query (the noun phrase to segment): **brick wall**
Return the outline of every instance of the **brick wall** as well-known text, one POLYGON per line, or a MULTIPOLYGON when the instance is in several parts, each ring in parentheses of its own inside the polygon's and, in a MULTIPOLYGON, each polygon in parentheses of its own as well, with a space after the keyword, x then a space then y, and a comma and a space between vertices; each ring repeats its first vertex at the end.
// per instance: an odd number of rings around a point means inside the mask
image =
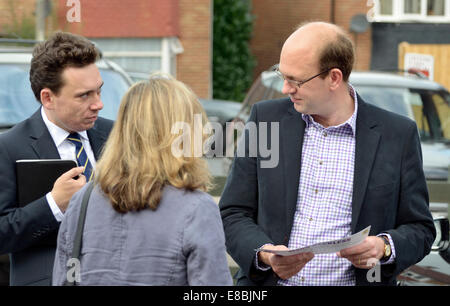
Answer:
POLYGON ((179 0, 180 32, 180 40, 185 51, 177 57, 177 77, 189 85, 200 98, 210 98, 212 95, 212 37, 211 29, 212 17, 212 0, 179 0))
POLYGON ((179 38, 185 52, 177 56, 177 78, 190 86, 199 97, 206 98, 212 96, 210 88, 212 80, 211 57, 210 43, 212 38, 210 29, 211 15, 211 0, 122 0, 81 0, 82 10, 82 22, 69 24, 65 20, 65 16, 69 8, 65 6, 66 0, 59 0, 59 14, 60 20, 59 24, 63 24, 66 30, 90 37, 154 37, 175 36, 179 38))
MULTIPOLYGON (((336 11, 335 18, 336 24, 340 25, 350 33, 350 25, 351 19, 354 15, 359 14, 366 14, 370 8, 367 6, 366 1, 356 0, 336 0, 336 11)), ((372 44, 370 27, 365 33, 361 33, 356 35, 356 33, 351 33, 352 39, 356 47, 356 60, 354 68, 356 70, 370 70, 371 50, 372 44)))
MULTIPOLYGON (((281 2, 277 0, 255 0, 251 2, 253 7, 252 12, 255 16, 253 37, 251 41, 251 49, 257 60, 257 65, 254 71, 254 78, 256 78, 261 72, 279 61, 279 55, 283 44, 286 39, 293 31, 297 25, 305 21, 332 21, 332 0, 326 0, 315 1, 307 0, 284 0, 281 2)), ((366 1, 356 0, 335 0, 334 18, 334 22, 348 31, 350 30, 350 20, 356 14, 366 14, 369 9, 366 5, 366 1)), ((356 44, 357 47, 355 69, 360 70, 368 70, 370 64, 371 42, 371 32, 369 29, 367 32, 357 35, 356 44)), ((352 32, 351 37, 355 43, 355 36, 352 32)))
POLYGON ((28 17, 34 20, 34 16, 33 14, 35 10, 35 0, 0 0, 0 33, 5 33, 5 25, 12 24, 14 15, 16 17, 16 21, 20 21, 24 16, 28 17))
MULTIPOLYGON (((185 52, 177 56, 177 78, 190 86, 199 97, 207 98, 212 96, 212 35, 211 31, 212 13, 212 0, 80 0, 81 6, 81 23, 69 23, 66 19, 66 13, 72 8, 66 6, 67 0, 53 0, 54 17, 47 18, 48 37, 53 31, 59 30, 72 32, 92 38, 123 37, 158 37, 177 36, 180 40, 185 52)), ((0 0, 0 32, 4 23, 12 20, 8 8, 8 3, 12 3, 17 15, 27 12, 31 15, 35 9, 35 0, 0 0)))
POLYGON ((58 24, 61 29, 89 37, 93 38, 98 37, 106 38, 111 37, 157 37, 176 36, 179 34, 178 23, 178 0, 166 0, 162 1, 158 0, 97 0, 93 1, 89 0, 80 0, 81 14, 81 23, 74 22, 72 23, 67 22, 66 18, 67 12, 72 8, 66 6, 67 0, 58 0, 58 24))

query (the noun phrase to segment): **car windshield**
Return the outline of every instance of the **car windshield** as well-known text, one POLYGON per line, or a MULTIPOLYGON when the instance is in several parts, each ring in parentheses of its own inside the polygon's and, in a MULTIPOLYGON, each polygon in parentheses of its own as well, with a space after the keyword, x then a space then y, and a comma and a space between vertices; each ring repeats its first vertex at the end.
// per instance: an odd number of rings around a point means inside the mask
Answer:
POLYGON ((360 86, 353 84, 358 92, 365 101, 385 109, 410 118, 416 121, 422 140, 433 140, 450 142, 450 97, 449 93, 443 90, 439 91, 435 90, 418 89, 398 87, 386 87, 370 86, 364 85, 360 86))
MULTIPOLYGON (((29 81, 29 65, 23 64, 0 64, 0 127, 6 127, 14 125, 19 122, 24 120, 30 116, 40 107, 40 103, 36 101, 29 81)), ((129 87, 126 81, 118 72, 105 69, 99 69, 102 78, 104 82, 102 89, 102 100, 104 107, 100 112, 100 116, 113 120, 116 118, 121 99, 124 94, 129 87)))

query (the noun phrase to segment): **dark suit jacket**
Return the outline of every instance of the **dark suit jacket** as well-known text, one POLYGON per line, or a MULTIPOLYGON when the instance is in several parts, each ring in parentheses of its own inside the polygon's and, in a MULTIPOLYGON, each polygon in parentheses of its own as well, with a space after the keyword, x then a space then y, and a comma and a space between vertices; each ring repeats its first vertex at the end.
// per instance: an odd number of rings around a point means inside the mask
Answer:
MULTIPOLYGON (((10 130, 0 135, 0 248, 0 253, 10 253, 11 268, 10 273, 10 285, 51 285, 51 278, 56 247, 56 239, 59 226, 49 206, 45 196, 21 208, 16 204, 16 178, 15 161, 21 159, 60 159, 59 153, 43 120, 39 109, 31 117, 15 126, 10 130)), ((87 132, 95 158, 98 159, 103 145, 106 141, 113 124, 109 119, 98 118, 94 127, 87 132)))
MULTIPOLYGON (((429 252, 435 236, 435 231, 428 205, 428 193, 422 167, 421 147, 416 125, 412 120, 367 104, 358 95, 358 108, 356 128, 356 138, 351 230, 353 234, 371 225, 370 236, 385 232, 391 235, 395 246, 396 259, 394 264, 383 265, 381 269, 382 284, 395 284, 395 277, 406 268, 419 261, 429 252)), ((267 243, 288 245, 295 211, 299 184, 303 138, 305 123, 289 99, 262 101, 253 106, 249 121, 257 123, 268 122, 269 130, 266 135, 271 135, 270 122, 279 122, 279 164, 273 168, 261 168, 261 162, 265 159, 258 153, 257 157, 239 157, 235 158, 220 201, 220 206, 226 237, 227 250, 241 268, 237 274, 238 284, 249 285, 276 285, 278 279, 271 269, 265 273, 254 267, 255 249, 267 243)), ((366 276, 367 270, 355 269, 356 285, 369 285, 366 276)))

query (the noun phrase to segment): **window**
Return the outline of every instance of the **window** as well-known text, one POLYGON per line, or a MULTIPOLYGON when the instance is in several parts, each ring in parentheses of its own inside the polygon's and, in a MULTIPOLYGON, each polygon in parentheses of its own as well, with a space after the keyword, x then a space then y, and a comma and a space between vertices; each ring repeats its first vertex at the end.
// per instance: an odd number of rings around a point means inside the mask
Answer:
POLYGON ((427 3, 427 15, 430 16, 444 16, 445 14, 445 0, 428 0, 427 3))
MULTIPOLYGON (((427 113, 431 113, 433 112, 424 110, 429 109, 431 107, 425 108, 421 95, 417 92, 409 92, 409 98, 413 112, 416 123, 422 140, 429 140, 432 136, 430 128, 429 121, 427 118, 431 117, 429 114, 427 117, 427 113)), ((435 122, 433 119, 433 123, 435 122)))
POLYGON ((154 71, 161 71, 176 76, 176 55, 184 51, 177 37, 165 37, 163 38, 100 38, 92 39, 99 47, 102 52, 104 57, 120 65, 129 75, 135 81, 147 79, 150 73, 154 71))
POLYGON ((429 22, 450 23, 450 0, 372 0, 368 2, 368 6, 372 6, 367 15, 369 21, 376 22, 429 22))
POLYGON ((446 142, 450 141, 450 95, 445 91, 440 91, 408 88, 404 87, 390 87, 370 85, 354 85, 358 92, 365 101, 392 112, 414 119, 417 125, 422 140, 444 141, 446 142))
POLYGON ((421 0, 404 0, 404 14, 420 14, 421 10, 421 0))
POLYGON ((449 102, 450 97, 447 92, 443 91, 425 90, 411 89, 409 99, 411 106, 413 110, 414 118, 417 124, 422 140, 431 140, 448 142, 450 139, 448 122, 450 113, 449 102))
POLYGON ((392 15, 393 13, 393 0, 380 0, 380 12, 378 12, 382 15, 392 15))
POLYGON ((437 113, 438 118, 441 126, 442 137, 448 141, 450 138, 450 95, 444 91, 439 93, 431 93, 431 98, 437 113))

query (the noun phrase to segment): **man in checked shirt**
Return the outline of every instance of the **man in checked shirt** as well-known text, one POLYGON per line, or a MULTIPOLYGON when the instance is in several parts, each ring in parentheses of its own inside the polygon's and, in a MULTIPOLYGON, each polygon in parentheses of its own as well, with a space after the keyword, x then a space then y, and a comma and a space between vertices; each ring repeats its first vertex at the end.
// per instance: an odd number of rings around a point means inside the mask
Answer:
MULTIPOLYGON (((422 166, 422 157, 417 127, 413 121, 370 105, 363 101, 348 81, 354 60, 353 45, 345 32, 337 26, 320 21, 300 26, 286 41, 282 48, 278 72, 284 81, 283 92, 290 98, 260 102, 253 106, 249 121, 256 123, 259 142, 263 126, 271 128, 271 123, 279 123, 279 142, 267 138, 265 143, 279 143, 279 163, 274 167, 264 167, 264 157, 259 154, 255 157, 250 154, 235 157, 220 203, 228 251, 241 268, 235 277, 238 285, 365 285, 373 284, 395 285, 397 275, 427 255, 435 238, 435 231, 428 205, 428 194, 422 166), (325 241, 344 238, 371 225, 370 235, 360 244, 337 253, 316 255, 309 253, 284 257, 255 250, 261 247, 279 250, 294 249, 325 241), (381 280, 377 283, 369 283, 367 273, 375 259, 381 263, 381 280)), ((253 142, 243 136, 240 144, 249 154, 253 142)), ((263 135, 272 135, 270 130, 263 135)))

